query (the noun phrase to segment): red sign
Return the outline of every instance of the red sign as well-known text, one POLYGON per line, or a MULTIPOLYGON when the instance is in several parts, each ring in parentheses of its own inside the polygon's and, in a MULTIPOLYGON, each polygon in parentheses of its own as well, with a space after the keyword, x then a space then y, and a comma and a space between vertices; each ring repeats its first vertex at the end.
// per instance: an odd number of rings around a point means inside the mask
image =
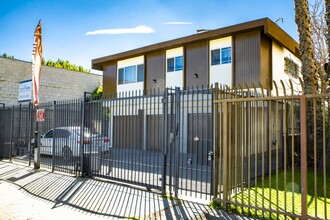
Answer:
POLYGON ((45 121, 45 109, 37 109, 36 117, 36 121, 41 122, 45 121))

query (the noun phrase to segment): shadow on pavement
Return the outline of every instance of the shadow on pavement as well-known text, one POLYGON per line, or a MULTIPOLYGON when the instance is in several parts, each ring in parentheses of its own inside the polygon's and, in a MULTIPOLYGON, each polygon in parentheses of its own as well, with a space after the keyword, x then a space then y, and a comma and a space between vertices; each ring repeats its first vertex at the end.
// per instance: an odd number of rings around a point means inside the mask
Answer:
POLYGON ((64 205, 72 207, 80 211, 84 211, 86 215, 95 214, 105 217, 120 218, 147 219, 248 219, 243 217, 238 217, 234 215, 229 215, 222 211, 210 209, 207 205, 198 203, 180 200, 171 200, 167 198, 163 198, 159 192, 148 191, 137 187, 108 181, 70 176, 57 173, 52 173, 45 171, 35 171, 29 167, 25 167, 15 164, 0 161, 0 179, 14 184, 32 195, 49 201, 54 203, 53 209, 64 205))

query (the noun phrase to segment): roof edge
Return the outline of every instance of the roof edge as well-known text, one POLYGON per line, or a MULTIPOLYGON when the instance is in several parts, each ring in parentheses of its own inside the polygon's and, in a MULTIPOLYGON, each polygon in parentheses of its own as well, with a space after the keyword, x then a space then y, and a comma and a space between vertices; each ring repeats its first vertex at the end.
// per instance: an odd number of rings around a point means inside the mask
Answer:
POLYGON ((297 42, 276 24, 268 18, 263 18, 255 20, 229 26, 217 29, 202 33, 198 33, 191 35, 167 41, 162 42, 123 52, 112 55, 107 56, 98 58, 92 60, 92 69, 103 70, 103 64, 123 59, 129 58, 133 56, 139 56, 152 51, 168 49, 187 44, 187 42, 196 42, 209 39, 209 40, 217 38, 220 36, 223 37, 227 36, 231 34, 237 33, 248 30, 257 29, 263 29, 264 33, 270 37, 278 42, 285 47, 299 58, 300 56, 297 42))
POLYGON ((300 59, 299 44, 288 34, 275 23, 272 20, 268 19, 267 19, 264 31, 265 33, 266 34, 274 40, 281 44, 283 46, 296 56, 296 57, 300 59))

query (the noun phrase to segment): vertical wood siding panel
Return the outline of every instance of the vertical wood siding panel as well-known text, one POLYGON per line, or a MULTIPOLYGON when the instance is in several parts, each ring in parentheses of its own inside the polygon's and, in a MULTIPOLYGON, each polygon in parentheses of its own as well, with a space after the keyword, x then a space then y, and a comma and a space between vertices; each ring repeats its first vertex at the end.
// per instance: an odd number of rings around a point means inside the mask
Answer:
POLYGON ((247 33, 239 34, 235 36, 235 54, 234 52, 235 58, 235 85, 247 83, 250 86, 252 81, 256 86, 260 80, 260 31, 258 30, 256 31, 252 31, 247 33))
POLYGON ((260 80, 264 88, 265 87, 267 86, 267 81, 270 82, 272 81, 272 56, 271 58, 272 50, 272 41, 269 37, 264 34, 261 34, 261 73, 260 80))
POLYGON ((202 86, 200 85, 208 86, 209 77, 208 64, 209 64, 208 60, 208 42, 202 42, 198 43, 189 45, 186 46, 185 69, 186 73, 185 77, 186 81, 186 88, 190 88, 193 86, 202 86), (194 78, 194 74, 198 74, 198 78, 194 78))
POLYGON ((103 90, 104 94, 114 94, 116 93, 117 81, 117 67, 116 63, 112 63, 110 64, 105 66, 103 73, 103 90))
POLYGON ((145 76, 146 78, 145 80, 147 92, 151 89, 157 89, 159 88, 161 92, 163 92, 165 87, 165 53, 166 52, 162 51, 161 52, 157 52, 148 54, 146 56, 145 73, 146 72, 145 76), (152 81, 155 79, 156 83, 152 81))

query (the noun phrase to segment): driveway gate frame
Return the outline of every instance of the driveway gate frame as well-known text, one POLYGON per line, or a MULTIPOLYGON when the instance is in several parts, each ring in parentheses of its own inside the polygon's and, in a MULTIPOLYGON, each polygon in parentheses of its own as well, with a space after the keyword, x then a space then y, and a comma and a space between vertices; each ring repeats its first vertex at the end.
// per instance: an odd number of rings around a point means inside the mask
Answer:
MULTIPOLYGON (((78 175, 106 178, 161 190, 165 194, 173 195, 177 197, 190 196, 206 199, 211 199, 212 161, 208 154, 213 152, 213 142, 211 134, 213 134, 213 116, 212 104, 213 94, 211 89, 195 87, 190 90, 184 91, 179 88, 168 88, 163 92, 152 90, 147 95, 140 92, 129 92, 101 99, 93 99, 90 93, 84 93, 84 100, 69 100, 40 103, 39 108, 45 110, 45 122, 39 122, 39 132, 44 138, 50 138, 47 143, 52 144, 52 156, 42 155, 40 163, 42 168, 78 175), (58 138, 60 134, 58 130, 69 126, 79 128, 81 133, 85 129, 95 130, 102 135, 96 141, 108 143, 112 146, 107 154, 101 151, 97 152, 91 148, 88 138, 82 134, 76 144, 80 149, 80 156, 63 159, 63 151, 69 140, 65 137, 58 138)), ((5 147, 5 141, 11 144, 6 148, 10 154, 6 156, 11 160, 22 158, 20 161, 30 166, 33 161, 33 148, 32 143, 35 126, 35 117, 36 111, 32 103, 0 108, 0 131, 0 152, 2 157, 5 147), (25 129, 24 134, 24 153, 18 157, 14 153, 23 137, 20 133, 16 134, 21 127, 25 129), (4 125, 10 123, 5 129, 9 132, 4 132, 4 125)))

